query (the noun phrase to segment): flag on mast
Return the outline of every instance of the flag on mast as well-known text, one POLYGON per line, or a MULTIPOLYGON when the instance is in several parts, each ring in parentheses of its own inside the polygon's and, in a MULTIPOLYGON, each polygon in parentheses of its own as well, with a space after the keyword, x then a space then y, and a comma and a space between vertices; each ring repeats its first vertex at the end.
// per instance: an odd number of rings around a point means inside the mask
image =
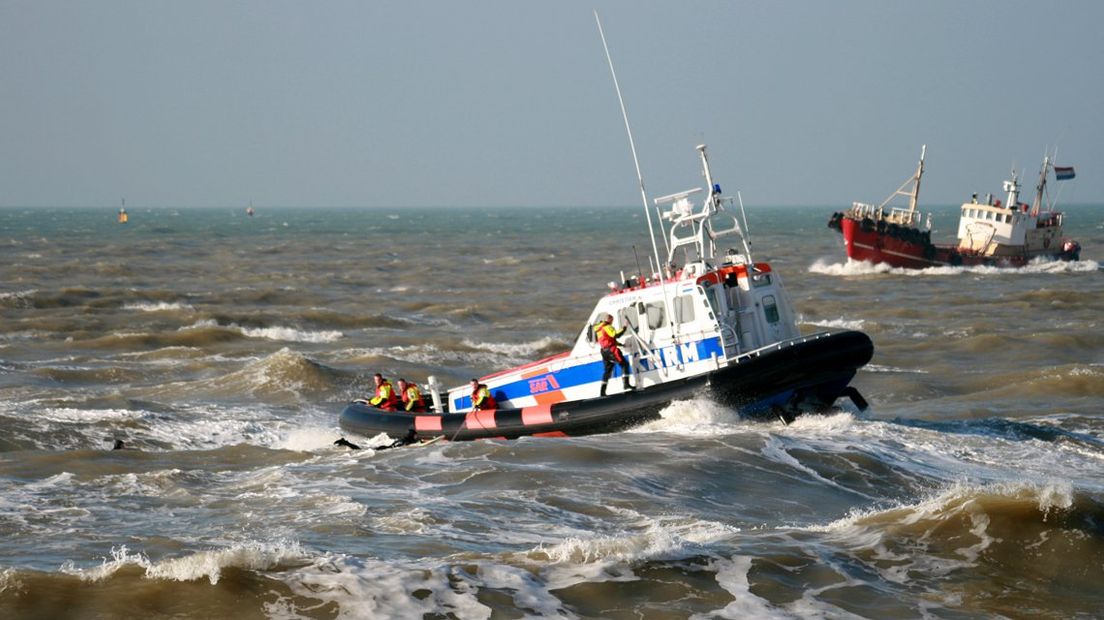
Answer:
POLYGON ((1074 167, 1061 167, 1055 166, 1054 169, 1056 180, 1067 180, 1075 178, 1075 172, 1074 167))

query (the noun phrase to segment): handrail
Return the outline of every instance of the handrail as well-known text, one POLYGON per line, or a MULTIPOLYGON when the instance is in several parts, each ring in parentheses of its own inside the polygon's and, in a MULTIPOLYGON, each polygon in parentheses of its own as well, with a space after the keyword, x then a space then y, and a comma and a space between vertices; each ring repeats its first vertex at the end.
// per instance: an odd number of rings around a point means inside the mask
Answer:
POLYGON ((656 369, 662 370, 665 377, 668 373, 666 367, 662 364, 662 360, 658 356, 639 335, 635 329, 630 324, 626 323, 625 327, 630 336, 633 338, 646 355, 644 356, 654 364, 656 369))
POLYGON ((759 357, 765 353, 776 351, 797 345, 821 339, 832 335, 834 333, 825 331, 789 339, 768 345, 733 358, 733 363, 739 363, 743 360, 748 360, 759 357))

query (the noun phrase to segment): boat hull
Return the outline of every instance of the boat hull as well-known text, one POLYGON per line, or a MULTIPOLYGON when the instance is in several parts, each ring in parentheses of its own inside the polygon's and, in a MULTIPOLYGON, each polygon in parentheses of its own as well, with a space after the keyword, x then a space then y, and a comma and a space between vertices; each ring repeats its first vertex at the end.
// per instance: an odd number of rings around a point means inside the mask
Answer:
POLYGON ((873 264, 887 264, 893 267, 915 269, 939 266, 982 266, 1023 267, 1033 259, 1040 257, 1055 260, 1079 260, 1079 252, 1052 251, 994 256, 969 251, 953 245, 932 244, 928 233, 914 228, 892 226, 879 228, 873 220, 861 220, 838 213, 829 221, 829 227, 837 230, 843 235, 847 256, 852 260, 869 262, 873 264))
POLYGON ((339 424, 344 431, 370 437, 384 433, 395 439, 428 439, 441 436, 449 440, 470 440, 488 438, 512 439, 523 436, 576 436, 617 431, 659 418, 661 410, 674 401, 707 395, 736 408, 745 416, 790 420, 799 413, 827 409, 851 389, 848 385, 858 369, 869 361, 873 354, 873 344, 865 334, 853 330, 788 341, 744 356, 713 372, 662 383, 643 389, 603 397, 518 408, 442 414, 413 414, 385 411, 360 403, 350 403, 340 415, 339 424))

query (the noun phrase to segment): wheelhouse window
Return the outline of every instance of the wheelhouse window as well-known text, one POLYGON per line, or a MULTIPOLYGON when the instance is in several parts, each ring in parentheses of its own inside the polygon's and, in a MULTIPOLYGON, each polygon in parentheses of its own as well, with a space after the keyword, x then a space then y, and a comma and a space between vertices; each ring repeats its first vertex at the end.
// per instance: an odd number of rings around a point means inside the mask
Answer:
POLYGON ((750 280, 754 287, 760 287, 770 285, 771 281, 771 277, 770 274, 756 274, 751 276, 750 280))
POLYGON ((763 297, 763 305, 765 318, 770 323, 777 323, 780 319, 780 315, 774 295, 768 295, 763 297))
POLYGON ((686 323, 693 322, 695 318, 694 305, 694 295, 681 295, 674 298, 673 308, 675 316, 675 320, 679 323, 686 323))
POLYGON ((664 308, 662 303, 649 303, 644 306, 644 311, 647 320, 647 324, 650 329, 657 329, 663 326, 665 318, 664 308))
POLYGON ((718 310, 719 302, 716 288, 712 286, 699 289, 703 291, 709 310, 712 312, 713 316, 720 316, 720 312, 718 310))
POLYGON ((631 327, 632 331, 638 331, 639 317, 638 312, 631 306, 629 306, 619 310, 618 314, 621 320, 622 325, 628 324, 631 327))

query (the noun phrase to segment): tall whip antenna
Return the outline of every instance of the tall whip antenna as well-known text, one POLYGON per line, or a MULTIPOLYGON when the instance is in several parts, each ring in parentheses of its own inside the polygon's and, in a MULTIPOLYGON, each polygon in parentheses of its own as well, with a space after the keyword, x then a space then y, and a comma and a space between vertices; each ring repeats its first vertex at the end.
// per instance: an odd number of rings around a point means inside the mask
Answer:
POLYGON ((624 102, 610 53, 597 10, 594 13, 600 35, 619 102, 631 150, 637 176, 643 205, 656 263, 659 268, 661 280, 664 262, 660 258, 648 206, 648 202, 640 166, 624 102))

